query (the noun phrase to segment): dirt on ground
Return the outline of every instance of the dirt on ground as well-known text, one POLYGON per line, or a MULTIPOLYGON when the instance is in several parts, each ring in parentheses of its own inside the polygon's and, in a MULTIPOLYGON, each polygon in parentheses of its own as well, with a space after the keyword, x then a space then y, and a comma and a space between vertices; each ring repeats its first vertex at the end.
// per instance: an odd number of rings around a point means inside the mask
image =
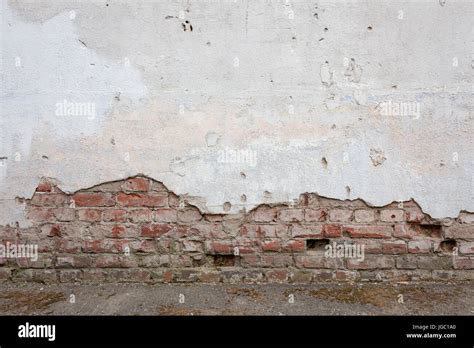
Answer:
POLYGON ((422 282, 416 283, 328 283, 305 285, 285 285, 281 284, 249 285, 223 284, 215 285, 193 284, 160 284, 156 285, 132 284, 81 285, 73 284, 44 285, 38 284, 18 284, 8 283, 0 284, 0 314, 5 315, 175 315, 183 316, 194 315, 383 315, 387 314, 400 315, 474 315, 474 282, 446 283, 422 282))

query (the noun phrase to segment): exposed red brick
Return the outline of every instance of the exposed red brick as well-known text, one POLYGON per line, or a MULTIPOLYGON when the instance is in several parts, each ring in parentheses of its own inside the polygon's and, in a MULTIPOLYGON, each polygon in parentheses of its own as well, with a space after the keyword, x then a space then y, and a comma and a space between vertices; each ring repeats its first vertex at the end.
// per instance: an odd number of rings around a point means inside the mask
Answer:
POLYGON ((88 193, 77 193, 73 195, 73 199, 76 206, 81 207, 98 207, 115 206, 115 200, 111 194, 103 193, 92 193, 86 192, 88 193))
POLYGON ((284 210, 280 210, 278 214, 278 218, 282 221, 289 222, 296 222, 303 221, 304 219, 304 210, 302 209, 282 209, 284 210))
POLYGON ((143 226, 142 225, 141 235, 144 237, 159 237, 163 235, 173 229, 173 225, 163 224, 148 224, 143 226))
POLYGON ((102 220, 106 222, 125 222, 127 218, 127 211, 122 209, 105 209, 107 210, 103 210, 102 216, 102 220))
POLYGON ((402 241, 390 241, 388 242, 384 242, 382 245, 383 253, 386 254, 403 254, 407 253, 407 246, 406 242, 402 241))
POLYGON ((334 224, 327 224, 323 226, 324 232, 324 236, 326 237, 333 238, 337 238, 342 236, 342 229, 340 225, 334 224))
POLYGON ((122 189, 125 191, 145 192, 149 190, 150 188, 150 183, 149 179, 137 177, 138 178, 132 178, 125 181, 122 185, 122 189))
POLYGON ((36 190, 36 192, 50 192, 52 191, 52 187, 51 183, 46 181, 41 181, 43 182, 40 182, 36 190))
POLYGON ((352 216, 353 214, 352 210, 340 209, 332 209, 330 212, 330 220, 336 222, 349 222, 352 220, 352 216))
POLYGON ((201 220, 202 217, 200 211, 196 208, 190 207, 192 208, 188 208, 181 210, 180 209, 177 213, 179 222, 180 221, 186 223, 195 222, 201 220))
POLYGON ((102 211, 101 210, 93 209, 82 209, 78 210, 78 219, 81 221, 87 221, 92 222, 101 220, 102 211))
POLYGON ((163 193, 153 193, 143 194, 135 193, 129 194, 123 193, 119 193, 117 197, 117 202, 118 200, 119 205, 126 207, 163 207, 167 205, 168 201, 168 195, 163 193))
POLYGON ((260 206, 256 208, 253 212, 253 220, 256 222, 271 222, 275 220, 277 212, 276 208, 275 208, 263 205, 265 206, 260 206))
POLYGON ((305 209, 305 215, 304 217, 305 221, 310 222, 319 222, 326 221, 328 213, 326 209, 305 209))
POLYGON ((343 234, 347 234, 353 238, 390 238, 392 233, 392 226, 376 226, 372 225, 358 226, 343 226, 343 234))
POLYGON ((281 245, 281 241, 279 240, 268 240, 262 242, 262 247, 263 251, 269 251, 276 252, 280 251, 282 247, 281 245))

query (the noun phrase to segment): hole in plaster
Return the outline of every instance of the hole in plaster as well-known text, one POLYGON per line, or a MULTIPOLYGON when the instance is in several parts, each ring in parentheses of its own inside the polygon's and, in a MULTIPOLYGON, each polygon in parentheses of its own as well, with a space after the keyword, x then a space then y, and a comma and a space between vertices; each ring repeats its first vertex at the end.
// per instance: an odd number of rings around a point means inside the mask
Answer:
POLYGON ((226 212, 230 211, 230 210, 232 206, 230 202, 225 202, 223 205, 223 210, 226 212))
POLYGON ((246 174, 244 172, 240 172, 240 175, 242 179, 246 179, 246 174))
POLYGON ((235 264, 235 256, 233 255, 213 255, 212 257, 214 266, 226 267, 227 266, 234 266, 235 264))
POLYGON ((324 156, 321 160, 322 163, 325 168, 327 168, 328 164, 327 160, 324 156))
POLYGON ((452 253, 455 247, 457 247, 457 243, 456 240, 450 239, 442 241, 439 245, 438 250, 438 251, 444 253, 452 253))
POLYGON ((373 29, 372 26, 369 26, 366 28, 370 31, 373 29))
POLYGON ((44 159, 48 160, 50 158, 48 156, 44 155, 42 155, 42 159, 44 159))
POLYGON ((327 33, 328 29, 327 26, 326 28, 325 26, 324 31, 326 31, 327 33))
POLYGON ((242 202, 246 202, 247 200, 247 198, 245 194, 241 195, 241 200, 242 202))
POLYGON ((307 250, 324 250, 324 248, 328 243, 329 245, 329 239, 309 239, 307 240, 306 241, 306 246, 307 250))

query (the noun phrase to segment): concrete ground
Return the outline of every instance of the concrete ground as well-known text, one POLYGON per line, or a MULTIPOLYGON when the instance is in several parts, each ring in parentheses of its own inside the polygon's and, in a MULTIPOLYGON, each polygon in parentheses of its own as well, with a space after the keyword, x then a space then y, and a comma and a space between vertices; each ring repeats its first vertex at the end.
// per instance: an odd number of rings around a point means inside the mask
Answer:
POLYGON ((381 315, 385 314, 402 315, 414 314, 425 315, 446 315, 453 314, 474 315, 474 283, 428 283, 375 283, 291 285, 270 284, 266 285, 247 285, 227 284, 213 285, 195 284, 191 285, 163 284, 155 285, 133 284, 82 285, 66 284, 50 285, 32 284, 0 284, 0 314, 5 315, 23 314, 32 315, 381 315))

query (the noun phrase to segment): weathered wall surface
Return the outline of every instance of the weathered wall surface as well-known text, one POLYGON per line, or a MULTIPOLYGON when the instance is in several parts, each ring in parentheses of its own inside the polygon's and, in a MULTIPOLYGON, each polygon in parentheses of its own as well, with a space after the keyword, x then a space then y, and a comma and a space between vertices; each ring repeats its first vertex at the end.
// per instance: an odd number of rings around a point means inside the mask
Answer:
POLYGON ((289 201, 304 192, 316 192, 329 198, 360 198, 375 206, 412 198, 432 217, 456 217, 461 209, 473 211, 472 25, 473 1, 212 1, 2 1, 2 109, 0 147, 0 223, 28 223, 14 197, 31 197, 40 178, 52 177, 68 192, 141 173, 163 182, 175 192, 202 197, 201 209, 222 213, 225 204, 233 212, 262 203, 289 201), (406 109, 382 108, 390 102, 406 109))
POLYGON ((310 194, 303 194, 295 204, 261 205, 246 214, 204 214, 188 202, 186 197, 177 196, 160 183, 145 177, 136 177, 121 181, 106 183, 68 195, 49 182, 42 182, 31 200, 26 201, 28 218, 34 223, 30 228, 3 227, 0 231, 1 240, 7 245, 38 245, 38 256, 14 260, 2 259, 0 270, 0 279, 12 281, 65 282, 247 282, 251 283, 270 282, 306 283, 333 280, 339 281, 366 280, 372 281, 443 280, 474 280, 474 214, 462 213, 457 221, 451 219, 435 220, 424 214, 414 202, 393 203, 381 208, 370 207, 360 200, 341 201, 310 194))
MULTIPOLYGON (((0 226, 8 226, 18 235, 28 229, 42 228, 40 221, 30 216, 30 201, 40 180, 46 178, 68 197, 84 188, 140 175, 163 182, 169 189, 200 210, 200 214, 245 214, 261 204, 296 205, 301 193, 313 193, 339 201, 344 208, 357 198, 369 206, 381 207, 394 202, 415 201, 427 218, 462 225, 463 215, 474 211, 473 75, 472 36, 473 2, 460 0, 394 1, 272 1, 261 0, 211 1, 105 1, 1 0, 0 226)), ((474 233, 472 225, 463 225, 462 238, 468 242, 474 233)), ((74 210, 69 219, 81 221, 84 213, 74 210)), ((45 222, 60 223, 52 214, 45 222)), ((448 238, 439 226, 439 239, 448 238)), ((435 253, 434 245, 429 242, 429 253, 435 253)), ((401 240, 403 250, 411 247, 401 240)), ((396 227, 389 227, 392 238, 396 227)))

